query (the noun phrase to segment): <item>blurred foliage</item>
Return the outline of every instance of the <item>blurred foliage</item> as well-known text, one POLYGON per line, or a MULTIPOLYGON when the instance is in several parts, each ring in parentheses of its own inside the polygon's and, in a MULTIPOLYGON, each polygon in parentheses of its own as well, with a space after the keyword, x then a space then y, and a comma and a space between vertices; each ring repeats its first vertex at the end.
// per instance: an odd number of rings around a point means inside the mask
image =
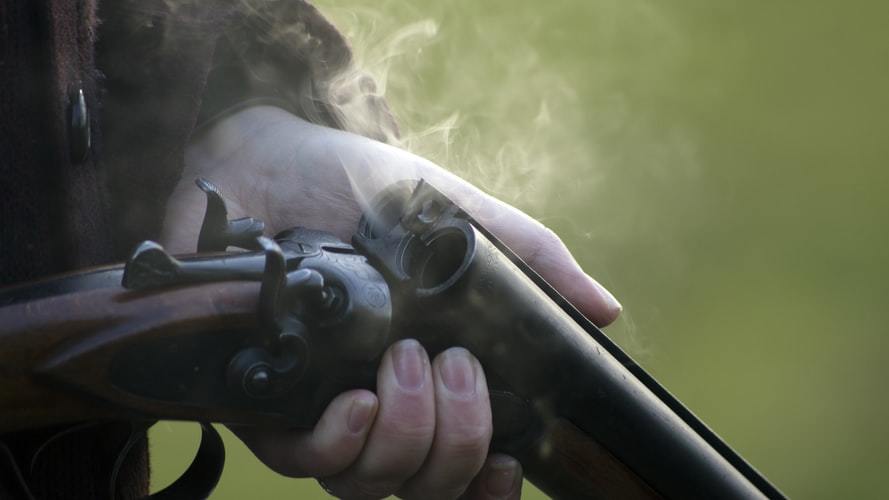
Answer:
MULTIPOLYGON (((886 217, 889 212, 889 91, 889 2, 742 2, 617 0, 485 1, 323 1, 321 5, 352 38, 360 61, 381 78, 407 133, 406 146, 443 164, 539 218, 561 235, 584 267, 611 289, 626 307, 624 317, 607 331, 655 376, 790 496, 798 498, 886 498, 889 488, 883 477, 888 440, 889 402, 884 388, 889 310, 882 302, 889 294, 886 217)), ((232 447, 225 477, 214 498, 326 497, 312 482, 282 479, 267 471, 241 447, 232 447)), ((152 433, 156 487, 184 469, 194 445, 178 425, 163 424, 152 433)))

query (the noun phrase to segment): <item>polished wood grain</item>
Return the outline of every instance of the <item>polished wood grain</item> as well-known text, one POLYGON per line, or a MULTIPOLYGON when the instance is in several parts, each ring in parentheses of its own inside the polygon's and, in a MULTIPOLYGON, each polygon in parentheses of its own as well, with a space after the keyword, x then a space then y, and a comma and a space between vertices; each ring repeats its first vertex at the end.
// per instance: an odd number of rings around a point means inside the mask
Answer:
POLYGON ((51 297, 0 308, 0 408, 0 433, 19 429, 95 419, 140 418, 229 421, 263 421, 255 416, 211 408, 189 408, 136 398, 110 385, 107 374, 115 353, 137 341, 183 333, 257 327, 258 283, 232 282, 165 290, 161 293, 137 292, 115 287, 51 297), (68 363, 89 353, 89 363, 68 363))
POLYGON ((539 488, 553 498, 566 499, 586 498, 591 499, 657 499, 661 497, 638 476, 606 449, 567 420, 556 418, 548 425, 543 437, 529 450, 520 457, 527 477, 539 488))

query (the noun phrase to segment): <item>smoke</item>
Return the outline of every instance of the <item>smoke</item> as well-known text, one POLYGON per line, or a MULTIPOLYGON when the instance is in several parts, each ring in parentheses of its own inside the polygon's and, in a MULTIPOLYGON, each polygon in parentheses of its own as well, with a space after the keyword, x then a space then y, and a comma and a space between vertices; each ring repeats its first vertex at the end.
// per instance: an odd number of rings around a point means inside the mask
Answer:
MULTIPOLYGON (((429 160, 557 229, 582 263, 608 285, 607 262, 601 261, 595 243, 608 240, 611 248, 638 243, 640 234, 649 234, 675 263, 682 263, 682 256, 663 229, 646 223, 644 205, 623 202, 644 195, 632 186, 666 185, 677 174, 691 177, 697 174, 695 143, 680 123, 661 123, 647 109, 644 82, 677 79, 689 41, 677 21, 651 0, 566 2, 563 9, 516 3, 508 16, 502 15, 503 3, 490 6, 465 2, 425 3, 421 6, 392 0, 336 2, 325 0, 315 3, 343 34, 355 54, 349 64, 340 64, 323 48, 324 33, 307 33, 302 19, 266 14, 262 18, 271 45, 289 39, 303 60, 322 76, 310 86, 296 89, 292 100, 304 103, 303 116, 316 123, 331 124, 324 116, 333 115, 332 125, 391 144, 429 160), (394 115, 399 129, 374 125, 394 115)), ((417 164, 415 172, 386 170, 387 152, 368 151, 362 159, 331 148, 330 154, 342 161, 354 194, 364 208, 384 184, 428 171, 417 164)), ((634 322, 625 319, 622 343, 635 343, 634 352, 645 350, 636 340, 634 322)), ((465 199, 457 200, 472 212, 465 199)))
MULTIPOLYGON (((412 10, 409 4, 388 2, 365 4, 353 1, 346 6, 321 3, 321 7, 350 41, 355 59, 350 75, 370 74, 377 82, 377 96, 387 98, 401 127, 401 137, 391 137, 389 142, 438 164, 495 197, 520 208, 549 225, 557 223, 562 236, 587 248, 595 248, 589 214, 565 213, 563 208, 582 199, 590 207, 608 179, 608 161, 617 159, 601 145, 631 130, 639 131, 638 119, 634 122, 626 95, 606 69, 596 72, 594 84, 602 89, 600 101, 582 103, 577 92, 577 75, 550 60, 539 50, 539 40, 557 23, 541 22, 533 8, 520 26, 510 26, 500 17, 470 16, 462 15, 453 3, 425 5, 423 13, 412 10)), ((634 7, 610 5, 589 37, 599 37, 600 46, 608 47, 616 37, 612 17, 630 9, 632 18, 659 25, 655 36, 669 45, 676 44, 676 32, 658 16, 657 10, 643 2, 634 7)), ((355 168, 356 161, 342 158, 354 192, 363 208, 383 185, 411 173, 355 168)), ((623 345, 636 355, 650 355, 647 338, 640 338, 630 311, 626 311, 615 333, 623 345)), ((647 140, 629 147, 651 151, 652 160, 668 157, 672 147, 665 142, 647 140)), ((342 112, 360 123, 346 126, 348 130, 360 130, 362 114, 355 109, 342 112)), ((608 276, 600 264, 595 273, 608 284, 608 276)), ((598 254, 576 255, 589 264, 598 254)), ((458 202, 473 213, 472 199, 458 202)), ((596 218, 595 227, 601 228, 612 222, 596 218)), ((571 61, 575 64, 594 65, 593 61, 571 61)), ((662 60, 651 68, 665 70, 662 60)))
MULTIPOLYGON (((538 51, 530 41, 530 31, 544 29, 530 24, 526 32, 513 37, 506 37, 481 25, 485 21, 464 16, 451 5, 425 5, 422 13, 411 10, 410 4, 387 2, 367 4, 351 1, 347 7, 323 3, 319 6, 344 33, 352 45, 355 59, 353 69, 337 78, 341 83, 369 74, 376 81, 375 96, 386 97, 401 128, 401 136, 388 138, 389 142, 438 164, 496 197, 542 217, 561 162, 583 162, 592 156, 590 143, 574 140, 582 118, 575 92, 559 73, 545 71, 538 51), (477 50, 501 53, 498 57, 473 58, 477 50)), ((347 130, 359 130, 365 118, 359 110, 343 109, 347 130)))

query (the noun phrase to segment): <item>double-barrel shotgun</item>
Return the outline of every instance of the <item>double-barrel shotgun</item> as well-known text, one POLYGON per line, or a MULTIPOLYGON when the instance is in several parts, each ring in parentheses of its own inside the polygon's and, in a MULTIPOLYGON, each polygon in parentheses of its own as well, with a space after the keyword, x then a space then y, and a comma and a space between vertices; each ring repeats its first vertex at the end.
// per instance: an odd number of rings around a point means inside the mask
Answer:
MULTIPOLYGON (((172 257, 157 243, 143 242, 125 264, 90 269, 0 291, 0 457, 15 466, 23 491, 28 491, 29 467, 39 456, 21 457, 3 443, 3 434, 40 427, 60 429, 48 442, 96 422, 125 422, 133 426, 133 438, 122 444, 118 467, 137 435, 158 419, 202 422, 202 442, 192 466, 157 498, 205 498, 217 483, 225 451, 210 422, 241 425, 311 428, 329 402, 344 389, 374 388, 376 369, 384 349, 401 338, 418 338, 431 355, 453 346, 464 346, 481 361, 488 379, 494 420, 493 449, 518 457, 529 480, 554 498, 783 499, 783 495, 498 239, 451 200, 424 181, 397 184, 385 191, 365 214, 349 245, 324 232, 298 227, 265 239, 261 221, 248 218, 229 221, 223 197, 211 183, 198 179, 209 200, 196 255, 172 257)), ((109 471, 109 497, 115 498, 116 469, 109 471)))

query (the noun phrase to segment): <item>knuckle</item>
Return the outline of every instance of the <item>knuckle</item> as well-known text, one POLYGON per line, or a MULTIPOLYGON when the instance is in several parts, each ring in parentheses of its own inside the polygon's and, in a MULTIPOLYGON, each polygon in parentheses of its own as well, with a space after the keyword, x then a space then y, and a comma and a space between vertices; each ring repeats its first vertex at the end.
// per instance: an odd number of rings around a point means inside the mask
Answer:
POLYGON ((542 226, 542 236, 541 238, 543 245, 550 249, 555 250, 565 248, 565 245, 560 237, 553 230, 546 226, 542 226))
POLYGON ((538 223, 539 232, 538 236, 535 240, 536 242, 530 252, 528 259, 529 262, 533 263, 551 256, 551 255, 564 252, 568 249, 564 244, 559 236, 551 229, 543 225, 538 223))
POLYGON ((309 475, 320 477, 331 476, 340 472, 349 466, 354 456, 351 449, 340 446, 321 443, 316 439, 312 439, 307 436, 303 445, 289 450, 291 458, 290 463, 299 465, 299 467, 291 467, 291 469, 299 471, 297 477, 309 475))
POLYGON ((394 449, 399 450, 398 456, 411 457, 416 457, 425 456, 432 444, 434 436, 434 429, 428 429, 420 430, 404 428, 406 429, 394 430, 380 433, 381 441, 385 441, 394 449))
POLYGON ((416 424, 399 426, 396 424, 375 430, 374 442, 384 444, 385 448, 392 451, 392 457, 400 461, 411 461, 421 460, 428 452, 432 445, 435 435, 434 422, 430 425, 422 425, 416 424))
POLYGON ((490 443, 492 432, 490 426, 476 425, 474 426, 465 426, 453 434, 450 438, 446 438, 442 445, 447 454, 455 458, 485 457, 490 443))
MULTIPOLYGON (((321 477, 331 476, 340 472, 350 465, 344 462, 340 457, 327 453, 322 452, 312 456, 311 475, 321 477)), ((302 476, 306 474, 301 474, 302 476)))
POLYGON ((379 423, 380 429, 380 433, 387 439, 405 442, 423 442, 431 440, 435 432, 435 421, 433 416, 429 415, 394 414, 388 415, 379 423))

